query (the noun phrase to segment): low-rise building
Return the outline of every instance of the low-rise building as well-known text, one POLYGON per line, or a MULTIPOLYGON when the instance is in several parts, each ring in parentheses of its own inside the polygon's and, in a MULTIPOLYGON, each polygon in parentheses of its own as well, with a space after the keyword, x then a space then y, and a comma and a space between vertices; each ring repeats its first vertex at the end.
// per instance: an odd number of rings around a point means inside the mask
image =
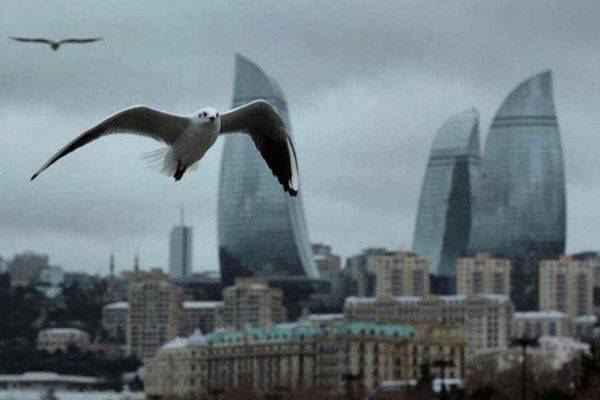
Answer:
POLYGON ((572 336, 572 329, 571 320, 567 314, 559 311, 533 311, 529 312, 516 312, 514 318, 514 337, 523 337, 538 338, 542 336, 572 336))
POLYGON ((80 329, 74 328, 49 328, 38 331, 37 346, 38 350, 44 350, 52 353, 58 350, 65 352, 70 346, 74 346, 82 350, 86 350, 90 344, 90 339, 88 333, 80 329))
POLYGON ((447 376, 462 378, 464 374, 464 341, 460 338, 430 332, 428 336, 422 336, 410 326, 340 321, 336 326, 320 327, 303 323, 280 324, 270 329, 250 328, 239 331, 217 331, 209 335, 194 334, 185 339, 179 338, 164 345, 153 358, 146 360, 146 373, 145 390, 148 398, 205 394, 220 390, 227 390, 243 388, 258 393, 266 393, 275 388, 337 390, 346 375, 360 376, 362 385, 369 389, 386 380, 419 379, 422 365, 443 358, 453 360, 447 371, 447 376))
POLYGON ((460 257, 457 262, 456 269, 456 293, 460 295, 483 294, 498 294, 510 296, 511 285, 510 281, 511 267, 511 263, 509 259, 493 258, 487 253, 479 253, 474 257, 460 257))

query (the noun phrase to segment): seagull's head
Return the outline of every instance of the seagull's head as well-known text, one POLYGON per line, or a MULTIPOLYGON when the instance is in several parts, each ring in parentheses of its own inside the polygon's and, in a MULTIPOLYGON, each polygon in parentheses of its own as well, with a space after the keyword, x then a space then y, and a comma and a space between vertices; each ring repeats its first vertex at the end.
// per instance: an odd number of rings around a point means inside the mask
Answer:
POLYGON ((219 114, 217 110, 215 108, 211 107, 207 107, 198 111, 195 116, 202 122, 208 121, 213 122, 217 121, 219 118, 219 114))

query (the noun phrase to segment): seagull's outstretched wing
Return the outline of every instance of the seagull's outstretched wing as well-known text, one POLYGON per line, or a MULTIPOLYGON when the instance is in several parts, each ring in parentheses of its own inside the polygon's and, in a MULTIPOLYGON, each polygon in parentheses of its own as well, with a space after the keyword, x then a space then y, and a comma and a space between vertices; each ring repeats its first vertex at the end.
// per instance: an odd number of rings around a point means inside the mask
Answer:
POLYGON ((31 181, 51 165, 61 158, 81 147, 97 139, 102 136, 114 133, 130 133, 149 137, 170 144, 174 142, 180 133, 184 131, 190 122, 187 117, 174 115, 160 111, 144 106, 136 106, 117 113, 106 119, 94 127, 83 133, 68 144, 49 159, 31 178, 31 181))
POLYGON ((287 132, 285 124, 275 109, 267 102, 263 100, 257 100, 231 110, 221 115, 221 134, 240 132, 248 134, 252 139, 268 166, 289 195, 296 196, 298 188, 298 168, 295 150, 292 142, 287 132))
POLYGON ((18 41, 21 42, 40 43, 50 44, 54 43, 50 40, 45 38, 34 38, 16 37, 8 37, 12 40, 18 41))
POLYGON ((83 38, 77 39, 79 38, 73 38, 63 39, 59 41, 59 44, 70 43, 90 43, 100 41, 104 39, 100 37, 96 37, 94 38, 83 38))

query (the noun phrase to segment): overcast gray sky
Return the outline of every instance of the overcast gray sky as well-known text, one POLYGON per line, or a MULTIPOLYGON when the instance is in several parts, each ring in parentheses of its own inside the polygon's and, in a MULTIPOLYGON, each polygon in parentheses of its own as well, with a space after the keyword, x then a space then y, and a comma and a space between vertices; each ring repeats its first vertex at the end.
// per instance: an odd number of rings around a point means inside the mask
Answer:
POLYGON ((106 272, 110 251, 114 251, 119 269, 129 268, 137 250, 143 267, 167 265, 169 231, 178 218, 178 204, 186 204, 186 221, 194 226, 194 270, 218 270, 216 221, 218 171, 222 148, 220 144, 208 153, 197 172, 187 175, 179 184, 147 169, 140 156, 160 145, 143 138, 121 135, 104 138, 60 161, 32 184, 27 178, 55 151, 85 129, 119 109, 139 103, 186 114, 208 105, 225 110, 231 103, 235 51, 248 56, 279 81, 287 97, 299 158, 310 239, 331 244, 336 252, 348 256, 367 246, 410 247, 418 198, 431 141, 440 125, 451 115, 473 106, 480 110, 483 138, 497 108, 511 89, 525 78, 550 67, 554 73, 554 89, 566 163, 569 251, 600 248, 599 178, 600 174, 600 1, 353 1, 240 2, 236 1, 4 1, 0 10, 0 254, 6 258, 28 249, 50 254, 51 262, 72 270, 106 272), (63 47, 57 53, 44 46, 25 45, 2 39, 10 35, 103 36, 105 40, 95 45, 63 47))

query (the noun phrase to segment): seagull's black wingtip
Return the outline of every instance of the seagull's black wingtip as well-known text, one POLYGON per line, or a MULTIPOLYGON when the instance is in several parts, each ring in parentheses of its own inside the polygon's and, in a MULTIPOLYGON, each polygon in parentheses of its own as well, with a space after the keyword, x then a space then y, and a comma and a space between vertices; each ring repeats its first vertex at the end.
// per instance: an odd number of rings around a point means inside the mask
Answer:
POLYGON ((292 197, 296 197, 298 193, 298 191, 291 188, 290 188, 287 190, 290 196, 292 197))
POLYGON ((36 173, 32 175, 30 179, 30 181, 33 181, 39 174, 40 173, 36 173))

